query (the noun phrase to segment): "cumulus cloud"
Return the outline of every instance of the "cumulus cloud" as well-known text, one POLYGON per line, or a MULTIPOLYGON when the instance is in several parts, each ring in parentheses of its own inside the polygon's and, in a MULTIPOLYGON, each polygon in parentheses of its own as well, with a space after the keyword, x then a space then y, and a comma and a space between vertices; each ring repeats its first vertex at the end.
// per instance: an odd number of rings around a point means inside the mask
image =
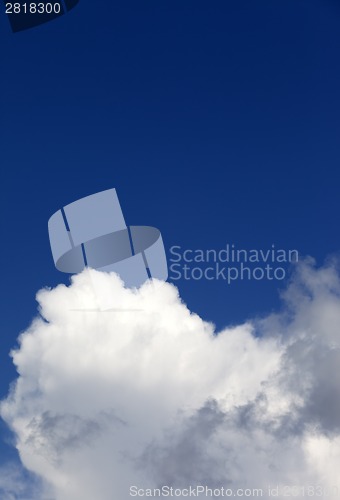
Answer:
MULTIPOLYGON (((340 461, 340 382, 336 374, 340 361, 340 279, 336 264, 331 262, 318 270, 311 259, 297 265, 292 280, 282 298, 282 309, 279 313, 216 332, 214 326, 188 310, 173 285, 155 281, 147 283, 138 290, 126 290, 117 276, 88 270, 74 277, 69 287, 61 285, 51 290, 41 290, 37 296, 41 314, 21 336, 19 348, 11 353, 19 375, 9 397, 1 404, 1 415, 14 432, 21 461, 26 469, 41 478, 43 490, 34 498, 62 500, 128 500, 133 485, 146 489, 166 486, 176 488, 203 485, 213 488, 254 488, 263 490, 262 498, 270 498, 267 487, 304 486, 334 489, 324 494, 334 499, 340 487, 337 471, 340 461)), ((279 489, 278 498, 284 498, 284 489, 279 489)))

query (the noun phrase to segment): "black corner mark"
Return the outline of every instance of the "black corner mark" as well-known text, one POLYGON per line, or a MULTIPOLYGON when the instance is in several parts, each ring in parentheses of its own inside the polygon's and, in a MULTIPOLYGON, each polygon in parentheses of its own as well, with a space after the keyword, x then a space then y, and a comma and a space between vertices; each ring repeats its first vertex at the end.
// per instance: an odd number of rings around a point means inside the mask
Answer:
POLYGON ((78 4, 80 0, 3 0, 5 7, 6 13, 9 19, 11 26, 13 32, 17 32, 30 29, 60 17, 72 9, 78 4))
POLYGON ((79 0, 64 0, 64 2, 68 11, 75 7, 79 2, 79 0))

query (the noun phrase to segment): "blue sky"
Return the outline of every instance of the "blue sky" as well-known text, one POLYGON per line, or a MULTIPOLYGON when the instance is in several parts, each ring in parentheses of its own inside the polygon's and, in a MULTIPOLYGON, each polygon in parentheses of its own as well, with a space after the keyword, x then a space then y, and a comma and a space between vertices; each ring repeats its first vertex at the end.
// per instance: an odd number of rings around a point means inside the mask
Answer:
MULTIPOLYGON (((0 16, 1 58, 2 66, 0 116, 1 129, 2 299, 3 310, 0 343, 1 368, 0 391, 3 398, 16 374, 7 353, 15 345, 18 334, 28 325, 36 313, 35 294, 39 288, 69 281, 54 269, 47 233, 47 218, 63 205, 94 192, 116 187, 127 222, 133 225, 153 225, 161 230, 167 251, 173 244, 188 248, 222 248, 229 242, 241 248, 297 248, 301 255, 313 255, 319 263, 339 249, 339 165, 340 99, 339 95, 340 5, 334 1, 309 0, 213 2, 162 2, 155 2, 101 3, 82 0, 73 11, 59 19, 29 31, 12 34, 5 15, 0 16)), ((279 306, 278 283, 236 283, 229 287, 222 281, 177 282, 190 309, 221 326, 271 311, 279 306)), ((4 461, 12 451, 4 444, 0 450, 4 461)))

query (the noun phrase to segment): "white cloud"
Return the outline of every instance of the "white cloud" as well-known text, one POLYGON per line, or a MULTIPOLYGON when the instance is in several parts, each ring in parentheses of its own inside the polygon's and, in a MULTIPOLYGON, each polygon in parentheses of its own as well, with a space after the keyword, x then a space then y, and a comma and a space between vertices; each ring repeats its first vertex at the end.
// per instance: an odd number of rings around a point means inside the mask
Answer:
POLYGON ((70 287, 61 285, 53 290, 43 290, 38 293, 41 315, 20 338, 20 348, 12 353, 19 375, 16 386, 1 408, 2 416, 14 431, 22 463, 52 489, 52 497, 43 492, 40 497, 61 500, 128 500, 130 486, 155 487, 162 485, 181 487, 202 483, 212 486, 263 488, 266 499, 268 484, 336 486, 340 489, 337 473, 340 455, 340 382, 336 374, 340 361, 340 279, 334 263, 317 270, 311 260, 298 265, 292 282, 284 294, 282 311, 278 314, 221 331, 216 336, 213 326, 189 311, 179 298, 177 289, 170 284, 157 282, 145 284, 139 291, 126 290, 115 275, 87 271, 75 277, 70 287))

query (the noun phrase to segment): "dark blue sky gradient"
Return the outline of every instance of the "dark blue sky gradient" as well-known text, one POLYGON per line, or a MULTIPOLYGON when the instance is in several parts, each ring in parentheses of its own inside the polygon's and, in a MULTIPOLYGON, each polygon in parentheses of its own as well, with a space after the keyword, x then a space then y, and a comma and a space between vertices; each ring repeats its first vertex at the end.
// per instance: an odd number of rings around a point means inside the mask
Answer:
MULTIPOLYGON (((69 14, 32 30, 12 34, 5 13, 0 18, 1 68, 1 100, 0 105, 2 254, 0 364, 0 395, 4 396, 15 373, 7 353, 36 313, 35 293, 39 288, 68 282, 68 277, 55 270, 50 252, 47 230, 47 218, 63 205, 95 192, 116 186, 127 224, 156 226, 161 230, 167 250, 174 244, 187 248, 222 248, 229 242, 241 248, 295 247, 303 255, 314 255, 320 265, 326 256, 339 250, 340 174, 340 2, 329 0, 167 1, 100 2, 82 0, 69 14)), ((275 309, 279 303, 277 288, 285 285, 275 282, 238 282, 229 287, 224 281, 177 282, 188 307, 220 327, 275 309)), ((0 451, 6 458, 10 449, 4 446, 0 451)))

